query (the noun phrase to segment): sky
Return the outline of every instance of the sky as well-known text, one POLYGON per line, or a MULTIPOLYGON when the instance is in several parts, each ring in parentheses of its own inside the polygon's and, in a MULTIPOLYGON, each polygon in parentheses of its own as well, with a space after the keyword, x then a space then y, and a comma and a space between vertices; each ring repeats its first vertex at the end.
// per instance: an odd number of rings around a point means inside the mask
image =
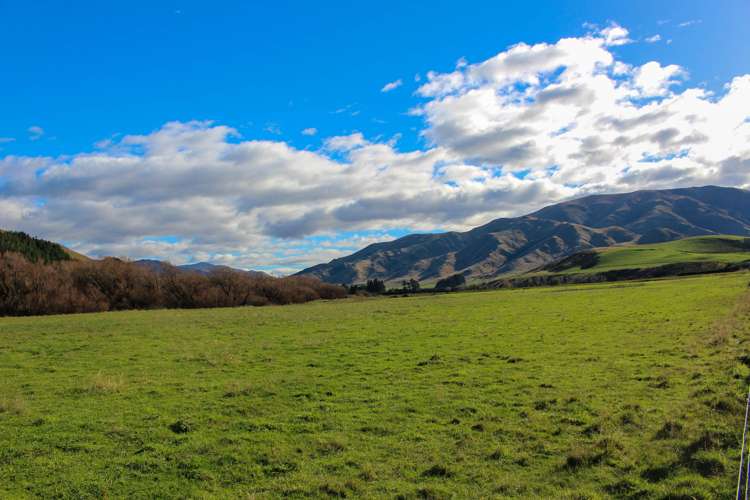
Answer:
POLYGON ((496 218, 522 215, 552 203, 589 194, 714 184, 750 188, 750 44, 746 44, 749 1, 513 2, 188 2, 33 2, 0 0, 0 228, 20 230, 65 244, 88 255, 164 259, 177 264, 206 261, 285 274, 412 232, 465 230, 496 218))

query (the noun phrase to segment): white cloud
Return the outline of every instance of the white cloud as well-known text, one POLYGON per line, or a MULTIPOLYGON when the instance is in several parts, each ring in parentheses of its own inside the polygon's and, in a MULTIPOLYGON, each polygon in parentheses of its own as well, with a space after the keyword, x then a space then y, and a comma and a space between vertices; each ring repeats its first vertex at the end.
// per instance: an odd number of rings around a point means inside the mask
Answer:
POLYGON ((600 68, 611 66, 614 57, 604 48, 605 40, 601 38, 587 38, 565 38, 553 45, 542 43, 531 46, 524 43, 520 43, 483 62, 463 67, 451 73, 428 72, 428 81, 418 89, 418 93, 425 97, 439 97, 461 89, 491 86, 505 87, 510 84, 529 85, 539 85, 539 75, 564 67, 568 75, 587 74, 600 68))
POLYGON ((345 113, 350 115, 351 116, 356 116, 360 114, 360 110, 355 110, 356 103, 352 104, 349 104, 333 111, 332 114, 343 114, 345 113))
POLYGON ((6 143, 10 143, 15 141, 15 138, 9 137, 0 137, 0 144, 6 143))
POLYGON ((703 21, 699 19, 693 19, 695 20, 690 20, 679 23, 678 26, 682 28, 685 27, 693 26, 694 25, 699 24, 703 21))
POLYGON ((482 168, 454 163, 443 148, 401 153, 392 144, 368 142, 361 133, 329 138, 325 148, 344 157, 335 160, 325 154, 299 150, 279 141, 228 141, 236 132, 228 127, 203 122, 171 123, 149 134, 125 136, 106 150, 62 159, 9 157, 0 160, 0 174, 6 181, 0 201, 0 227, 20 229, 68 243, 76 249, 94 255, 116 255, 163 258, 177 263, 218 258, 233 265, 249 267, 272 265, 287 269, 302 267, 352 252, 351 246, 335 242, 323 252, 310 247, 303 237, 313 234, 332 235, 339 231, 384 231, 391 227, 408 227, 418 231, 440 228, 464 229, 501 214, 509 214, 522 207, 537 208, 541 199, 558 199, 574 192, 545 181, 523 182, 511 177, 492 179, 482 168), (155 238, 169 234, 170 242, 155 238))
MULTIPOLYGON (((750 172, 732 179, 721 167, 729 158, 750 158, 750 146, 747 142, 750 124, 742 121, 750 114, 750 76, 737 77, 722 96, 714 96, 699 88, 675 89, 686 77, 686 72, 678 65, 662 65, 654 60, 636 68, 616 60, 607 48, 614 43, 612 31, 602 30, 597 34, 575 39, 563 39, 554 44, 516 45, 489 59, 446 74, 432 73, 428 81, 417 91, 430 100, 416 111, 425 118, 427 128, 422 132, 434 147, 447 149, 449 155, 469 164, 502 167, 505 172, 530 170, 533 178, 547 178, 556 186, 573 186, 580 193, 678 185, 732 182, 732 185, 750 185, 750 172)), ((621 31, 614 41, 626 36, 626 31, 621 31)))
POLYGON ((679 79, 685 77, 685 73, 683 69, 676 65, 670 65, 663 67, 656 61, 651 61, 637 68, 634 73, 634 86, 638 88, 641 96, 659 96, 667 94, 670 87, 679 83, 679 79))
POLYGON ((40 139, 45 133, 44 129, 39 126, 32 126, 28 128, 29 136, 30 140, 34 141, 40 139))
POLYGON ((264 128, 264 131, 274 135, 282 135, 282 133, 281 129, 278 124, 274 123, 267 123, 264 128))
POLYGON ((422 99, 415 113, 424 119, 423 135, 430 146, 412 151, 398 151, 394 138, 378 141, 359 132, 327 138, 318 152, 299 150, 280 140, 247 140, 230 127, 207 122, 169 123, 151 133, 113 138, 103 149, 60 158, 0 156, 0 227, 23 230, 71 244, 77 250, 98 255, 152 256, 180 262, 210 259, 241 267, 275 266, 277 270, 293 270, 346 254, 367 242, 392 238, 388 230, 395 227, 418 231, 441 229, 464 230, 498 217, 519 215, 561 199, 592 193, 710 184, 750 187, 750 75, 735 77, 720 94, 685 85, 686 71, 663 60, 635 66, 617 59, 609 49, 625 36, 602 31, 549 43, 515 45, 490 58, 446 73, 431 72, 418 91, 422 99), (355 232, 355 236, 340 238, 340 232, 355 232))
POLYGON ((610 25, 600 31, 600 33, 604 38, 605 45, 610 46, 618 46, 633 42, 628 37, 630 31, 615 23, 611 23, 610 25))
POLYGON ((615 61, 613 65, 612 70, 613 75, 617 75, 618 76, 622 75, 626 75, 630 73, 632 69, 632 66, 628 64, 619 61, 615 61))
POLYGON ((654 35, 649 37, 648 37, 644 40, 648 43, 655 43, 662 40, 661 35, 657 34, 654 35))
POLYGON ((385 93, 394 90, 399 87, 402 86, 403 83, 401 79, 397 79, 397 80, 385 84, 380 91, 385 93))
POLYGON ((333 151, 349 151, 355 148, 366 145, 368 143, 364 138, 363 134, 359 132, 354 133, 346 136, 336 136, 326 139, 324 144, 326 149, 333 151))
POLYGON ((317 134, 318 132, 317 128, 311 127, 310 128, 306 128, 301 131, 302 135, 309 136, 313 136, 317 134))

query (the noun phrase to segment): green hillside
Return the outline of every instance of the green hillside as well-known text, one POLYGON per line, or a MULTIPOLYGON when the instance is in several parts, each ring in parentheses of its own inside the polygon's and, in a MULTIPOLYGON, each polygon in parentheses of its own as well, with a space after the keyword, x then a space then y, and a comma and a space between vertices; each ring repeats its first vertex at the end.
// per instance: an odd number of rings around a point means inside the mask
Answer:
POLYGON ((40 262, 48 263, 57 261, 86 259, 86 257, 66 248, 59 244, 30 236, 24 232, 0 230, 0 253, 11 252, 19 253, 23 255, 29 260, 33 262, 40 262))
POLYGON ((738 263, 750 260, 750 238, 735 236, 702 236, 656 244, 617 246, 597 249, 576 254, 544 267, 545 271, 556 273, 596 273, 621 269, 650 268, 671 264, 703 262, 738 263))
POLYGON ((745 350, 750 337, 750 298, 747 293, 748 272, 645 282, 316 302, 303 305, 256 308, 147 311, 0 319, 0 498, 568 498, 730 498, 734 492, 750 361, 745 350))

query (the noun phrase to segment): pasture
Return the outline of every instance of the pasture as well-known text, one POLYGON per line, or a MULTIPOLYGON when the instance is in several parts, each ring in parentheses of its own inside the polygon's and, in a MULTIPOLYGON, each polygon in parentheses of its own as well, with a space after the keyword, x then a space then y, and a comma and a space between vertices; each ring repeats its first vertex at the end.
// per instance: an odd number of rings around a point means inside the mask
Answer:
POLYGON ((747 272, 670 280, 315 302, 301 305, 218 309, 142 311, 0 319, 0 497, 115 498, 307 498, 311 497, 432 498, 547 497, 552 498, 731 498, 734 492, 749 371, 750 307, 747 272))
POLYGON ((703 236, 688 238, 662 243, 651 244, 614 246, 596 249, 598 257, 596 264, 590 267, 583 268, 577 266, 564 270, 565 273, 597 273, 622 269, 645 268, 650 268, 672 264, 682 264, 711 262, 718 263, 741 263, 750 261, 750 239, 738 236, 723 235, 719 236, 703 236))

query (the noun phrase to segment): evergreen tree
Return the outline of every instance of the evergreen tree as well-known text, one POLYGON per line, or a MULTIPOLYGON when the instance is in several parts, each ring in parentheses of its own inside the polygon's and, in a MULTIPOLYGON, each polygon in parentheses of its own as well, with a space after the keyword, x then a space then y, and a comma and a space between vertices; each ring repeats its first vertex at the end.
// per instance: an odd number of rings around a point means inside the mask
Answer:
POLYGON ((376 278, 367 281, 366 290, 367 292, 375 294, 380 294, 385 293, 386 289, 385 282, 376 278))
POLYGON ((22 232, 4 231, 0 231, 0 253, 14 252, 22 255, 31 262, 40 262, 49 263, 57 261, 63 261, 72 259, 66 250, 60 245, 55 243, 32 237, 27 234, 22 232))

